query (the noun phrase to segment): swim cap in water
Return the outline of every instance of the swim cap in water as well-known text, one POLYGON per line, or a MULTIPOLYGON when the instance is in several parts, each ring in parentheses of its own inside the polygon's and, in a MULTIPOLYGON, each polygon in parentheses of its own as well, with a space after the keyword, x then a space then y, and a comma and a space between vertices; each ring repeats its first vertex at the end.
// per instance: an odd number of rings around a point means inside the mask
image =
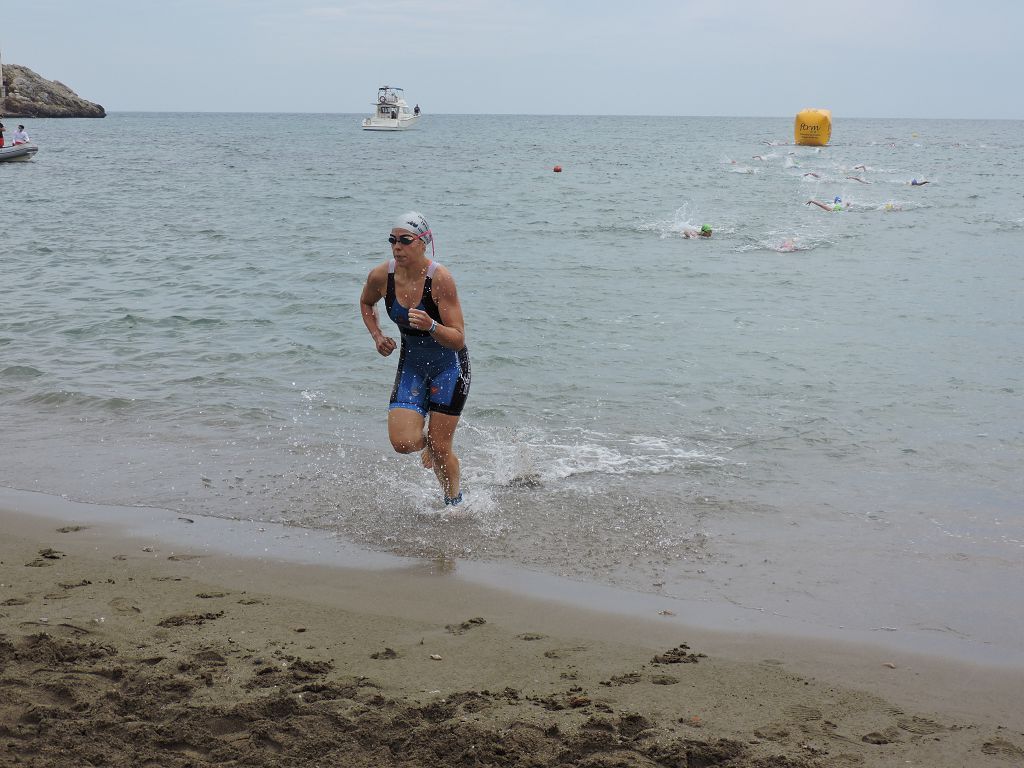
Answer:
POLYGON ((837 204, 842 202, 841 197, 837 196, 834 199, 834 203, 836 203, 837 204))
POLYGON ((416 233, 424 243, 432 243, 432 234, 428 224, 424 216, 416 211, 409 211, 399 217, 393 225, 394 229, 404 229, 416 233))
POLYGON ((703 224, 700 231, 703 232, 701 233, 706 232, 710 233, 712 230, 709 224, 703 224))

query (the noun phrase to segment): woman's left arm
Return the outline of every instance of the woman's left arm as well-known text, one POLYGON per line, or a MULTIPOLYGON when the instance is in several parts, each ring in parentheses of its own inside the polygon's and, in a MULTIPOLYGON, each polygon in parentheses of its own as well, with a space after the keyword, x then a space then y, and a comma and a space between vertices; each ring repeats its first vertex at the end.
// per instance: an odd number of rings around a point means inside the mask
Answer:
POLYGON ((456 350, 461 350, 466 344, 463 314, 454 279, 449 271, 442 267, 437 270, 432 281, 432 296, 438 307, 441 319, 431 335, 439 343, 445 347, 456 350))

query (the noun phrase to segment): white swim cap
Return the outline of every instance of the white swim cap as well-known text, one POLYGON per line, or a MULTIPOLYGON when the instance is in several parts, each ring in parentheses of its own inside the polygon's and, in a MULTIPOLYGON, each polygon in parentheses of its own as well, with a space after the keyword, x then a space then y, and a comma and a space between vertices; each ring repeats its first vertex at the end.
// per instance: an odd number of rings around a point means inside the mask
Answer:
POLYGON ((432 243, 432 234, 425 218, 422 214, 414 211, 410 211, 401 215, 393 225, 393 229, 404 229, 416 233, 424 243, 432 243))

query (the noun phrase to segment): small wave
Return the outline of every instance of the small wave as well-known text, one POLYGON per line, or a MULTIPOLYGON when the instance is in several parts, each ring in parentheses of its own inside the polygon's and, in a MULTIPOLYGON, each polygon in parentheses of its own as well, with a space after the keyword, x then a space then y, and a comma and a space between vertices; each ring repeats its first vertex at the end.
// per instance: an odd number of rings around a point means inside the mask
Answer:
POLYGON ((9 366, 0 371, 0 377, 15 379, 25 379, 38 377, 44 375, 42 371, 30 366, 16 366, 9 366))
POLYGON ((219 327, 228 324, 224 320, 217 318, 208 318, 204 317, 190 320, 187 321, 190 325, 198 327, 219 327))
POLYGON ((488 458, 477 467, 478 480, 504 486, 514 485, 519 478, 533 478, 540 484, 586 475, 620 476, 625 475, 645 476, 661 474, 676 470, 698 469, 725 464, 726 459, 706 450, 701 445, 686 445, 674 439, 651 436, 634 436, 626 442, 614 436, 595 433, 583 433, 571 441, 534 430, 531 435, 521 431, 511 436, 494 434, 487 435, 479 451, 488 458))
POLYGON ((1007 220, 995 223, 995 230, 999 232, 1014 232, 1024 228, 1024 218, 1013 220, 1007 220))
POLYGON ((737 253, 746 253, 765 250, 780 253, 787 253, 801 251, 810 251, 820 247, 832 245, 832 241, 821 231, 813 230, 807 231, 778 230, 767 232, 760 236, 751 236, 747 242, 735 249, 737 253))
POLYGON ((485 408, 473 409, 472 413, 475 418, 488 419, 501 419, 507 417, 509 413, 509 411, 503 408, 493 407, 487 407, 485 408))
POLYGON ((35 405, 60 407, 71 406, 89 410, 95 410, 114 411, 126 409, 134 405, 136 401, 134 399, 118 397, 102 397, 64 390, 36 393, 24 399, 24 402, 35 405))
POLYGON ((932 207, 927 203, 921 203, 891 199, 874 205, 866 203, 858 205, 862 210, 877 210, 887 212, 897 212, 932 207))
MULTIPOLYGON (((161 318, 149 318, 129 313, 121 317, 119 322, 130 327, 144 326, 161 327, 188 325, 196 327, 217 327, 227 325, 226 321, 222 319, 205 317, 191 318, 181 315, 173 315, 161 318)), ((88 329, 74 329, 80 332, 88 329)))
POLYGON ((779 253, 787 253, 801 251, 810 251, 817 247, 817 244, 806 241, 796 237, 790 238, 774 238, 756 241, 755 243, 745 245, 738 248, 736 252, 747 252, 761 250, 767 250, 779 253))

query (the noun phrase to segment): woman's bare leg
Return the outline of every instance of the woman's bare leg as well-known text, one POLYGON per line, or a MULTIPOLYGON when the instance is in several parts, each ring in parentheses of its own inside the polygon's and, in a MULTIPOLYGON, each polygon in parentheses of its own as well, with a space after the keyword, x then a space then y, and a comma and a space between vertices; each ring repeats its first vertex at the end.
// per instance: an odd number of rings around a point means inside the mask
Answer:
POLYGON ((452 448, 453 440, 459 417, 435 412, 431 412, 428 427, 426 452, 430 454, 431 466, 437 477, 446 498, 457 498, 460 492, 460 463, 452 448))
POLYGON ((388 411, 388 432, 391 443, 395 451, 404 454, 425 450, 427 444, 424 432, 425 419, 421 414, 414 410, 407 408, 395 408, 388 411))

